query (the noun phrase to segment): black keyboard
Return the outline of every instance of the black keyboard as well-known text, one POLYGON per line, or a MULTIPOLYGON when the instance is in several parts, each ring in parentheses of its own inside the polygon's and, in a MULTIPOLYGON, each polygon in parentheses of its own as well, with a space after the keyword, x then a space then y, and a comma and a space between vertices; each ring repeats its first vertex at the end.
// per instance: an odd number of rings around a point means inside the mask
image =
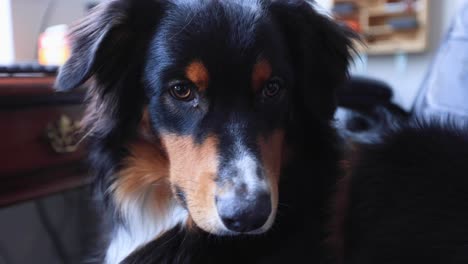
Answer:
POLYGON ((4 65, 0 65, 0 77, 32 77, 51 76, 55 76, 59 68, 58 66, 45 66, 37 64, 31 63, 25 64, 18 64, 4 65))

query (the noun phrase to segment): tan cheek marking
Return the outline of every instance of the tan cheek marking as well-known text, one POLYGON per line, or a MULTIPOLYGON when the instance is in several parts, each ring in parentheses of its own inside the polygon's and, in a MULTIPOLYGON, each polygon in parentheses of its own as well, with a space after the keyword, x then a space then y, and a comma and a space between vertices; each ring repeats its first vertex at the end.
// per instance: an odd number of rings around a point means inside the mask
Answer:
POLYGON ((261 60, 255 64, 253 69, 252 76, 252 87, 254 91, 255 92, 261 89, 264 83, 271 77, 272 71, 271 66, 269 62, 265 60, 261 60))
POLYGON ((207 89, 209 81, 209 76, 208 71, 202 62, 198 61, 194 61, 187 66, 185 73, 187 78, 197 86, 199 90, 203 91, 207 89))
POLYGON ((263 166, 265 170, 268 180, 272 194, 272 199, 273 207, 276 208, 278 203, 278 188, 280 175, 283 156, 284 146, 284 132, 281 130, 277 130, 270 136, 268 138, 260 137, 258 141, 260 148, 263 166))
POLYGON ((123 162, 123 168, 119 171, 117 179, 113 186, 115 197, 117 204, 122 204, 130 198, 145 193, 148 187, 154 187, 156 206, 162 208, 172 197, 170 186, 168 180, 169 173, 168 168, 168 162, 159 147, 145 140, 138 140, 129 146, 130 155, 123 162))
POLYGON ((171 182, 181 188, 185 193, 188 208, 195 223, 204 230, 210 232, 217 232, 219 228, 217 224, 218 219, 214 196, 216 188, 215 178, 217 174, 218 162, 217 148, 218 142, 216 138, 212 137, 207 138, 202 145, 195 144, 192 138, 187 136, 165 135, 161 137, 170 161, 170 174, 171 182))

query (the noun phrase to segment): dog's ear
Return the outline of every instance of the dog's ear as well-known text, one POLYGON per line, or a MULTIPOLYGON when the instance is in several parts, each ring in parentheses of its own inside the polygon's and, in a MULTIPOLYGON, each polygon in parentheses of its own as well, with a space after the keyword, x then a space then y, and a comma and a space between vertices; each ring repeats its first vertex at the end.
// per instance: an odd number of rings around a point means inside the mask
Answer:
POLYGON ((305 110, 323 120, 331 120, 336 109, 336 90, 343 85, 348 75, 348 66, 354 51, 352 38, 356 38, 356 34, 334 22, 329 18, 316 12, 310 1, 302 0, 274 0, 270 5, 270 12, 273 18, 281 28, 290 51, 295 75, 295 91, 293 91, 294 103, 303 106, 305 110))
POLYGON ((72 46, 71 56, 61 68, 55 84, 56 89, 64 91, 76 88, 90 79, 87 93, 89 101, 85 117, 82 122, 82 126, 86 133, 112 138, 128 138, 138 122, 146 98, 142 82, 142 76, 149 45, 165 9, 165 2, 161 0, 108 0, 97 7, 71 30, 70 39, 72 46), (113 133, 121 133, 118 135, 109 135, 113 133))
POLYGON ((71 56, 61 68, 55 85, 56 89, 64 91, 79 87, 81 85, 93 76, 102 81, 109 76, 118 76, 124 68, 129 66, 135 58, 135 51, 143 54, 142 45, 149 42, 147 39, 157 23, 155 21, 160 15, 162 9, 160 1, 154 0, 109 0, 103 4, 99 5, 89 14, 72 28, 69 38, 72 45, 71 50, 71 56))

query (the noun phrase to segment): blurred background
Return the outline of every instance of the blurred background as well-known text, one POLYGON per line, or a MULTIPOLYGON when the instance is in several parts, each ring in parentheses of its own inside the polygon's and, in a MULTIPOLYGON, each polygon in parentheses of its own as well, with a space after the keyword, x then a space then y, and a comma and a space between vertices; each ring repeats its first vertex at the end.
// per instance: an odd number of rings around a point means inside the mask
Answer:
MULTIPOLYGON (((92 197, 87 186, 89 179, 84 160, 85 153, 76 134, 83 107, 84 92, 80 90, 67 94, 55 94, 51 88, 57 69, 67 58, 69 49, 65 33, 70 25, 100 1, 76 0, 0 0, 0 141, 0 264, 35 263, 81 263, 84 253, 94 243, 95 218, 90 201, 92 197)), ((443 115, 468 116, 468 9, 466 0, 317 0, 320 11, 359 33, 365 45, 357 44, 359 54, 351 68, 351 80, 339 94, 340 109, 337 114, 337 126, 347 131, 345 135, 364 141, 372 137, 371 131, 388 121, 388 115, 411 116, 418 114, 439 116, 443 115)))

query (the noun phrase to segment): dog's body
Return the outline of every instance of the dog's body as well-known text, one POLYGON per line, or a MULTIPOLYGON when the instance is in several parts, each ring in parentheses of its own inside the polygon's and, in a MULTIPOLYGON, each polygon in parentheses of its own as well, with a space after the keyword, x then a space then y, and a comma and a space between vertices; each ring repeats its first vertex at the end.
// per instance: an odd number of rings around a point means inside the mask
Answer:
POLYGON ((107 239, 108 246, 102 261, 106 263, 282 263, 302 260, 319 261, 327 199, 338 171, 338 152, 331 121, 335 107, 334 91, 345 81, 351 52, 351 34, 314 10, 310 3, 302 0, 286 1, 243 0, 239 1, 153 0, 113 0, 102 5, 72 30, 72 56, 61 69, 57 84, 63 90, 74 88, 91 78, 90 103, 84 125, 89 136, 91 165, 96 174, 96 192, 103 205, 109 229, 107 239))
POLYGON ((336 214, 335 225, 336 238, 341 236, 342 242, 334 245, 338 247, 340 263, 361 264, 369 264, 373 263, 386 264, 398 263, 403 264, 418 263, 443 264, 457 264, 468 263, 468 127, 458 124, 433 120, 431 121, 412 121, 401 123, 397 128, 390 128, 384 132, 383 138, 377 142, 359 148, 352 158, 347 177, 342 181, 340 193, 340 214, 336 214))

